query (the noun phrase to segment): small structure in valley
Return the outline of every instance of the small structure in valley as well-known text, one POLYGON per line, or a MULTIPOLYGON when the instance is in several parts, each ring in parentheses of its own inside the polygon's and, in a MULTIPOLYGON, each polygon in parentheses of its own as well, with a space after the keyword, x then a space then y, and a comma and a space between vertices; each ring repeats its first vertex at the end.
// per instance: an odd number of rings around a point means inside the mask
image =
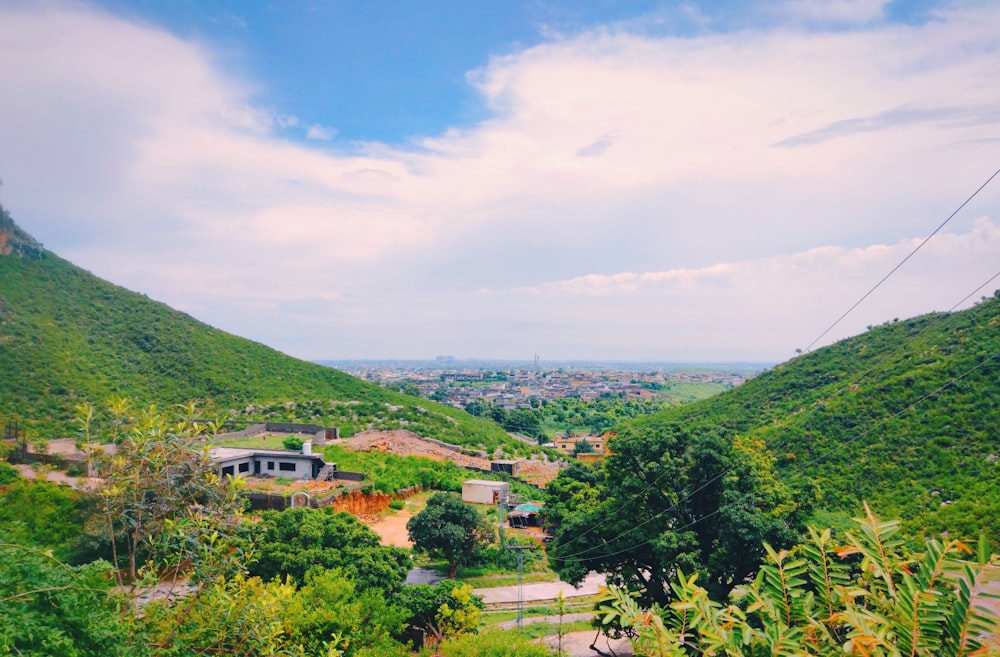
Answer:
POLYGON ((462 501, 483 504, 494 504, 498 502, 509 498, 510 490, 510 485, 508 482, 472 479, 464 482, 462 488, 462 501))
POLYGON ((336 476, 337 464, 326 463, 321 455, 311 453, 311 443, 305 443, 302 452, 283 450, 253 449, 226 447, 216 447, 211 449, 209 453, 221 476, 247 476, 251 475, 284 476, 296 479, 315 479, 332 480, 336 476))
POLYGON ((543 508, 541 505, 530 503, 524 503, 519 505, 512 510, 508 517, 508 522, 512 528, 522 528, 532 526, 541 526, 543 508))

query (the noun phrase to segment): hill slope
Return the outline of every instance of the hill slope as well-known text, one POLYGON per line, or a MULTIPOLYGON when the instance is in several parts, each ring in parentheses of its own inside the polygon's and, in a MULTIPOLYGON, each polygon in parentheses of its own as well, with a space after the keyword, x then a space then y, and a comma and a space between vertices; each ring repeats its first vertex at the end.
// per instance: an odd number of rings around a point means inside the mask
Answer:
POLYGON ((815 491, 818 509, 860 515, 862 500, 868 500, 882 517, 902 517, 913 530, 950 531, 974 539, 983 528, 1000 541, 1000 357, 1000 292, 970 309, 954 313, 937 313, 875 327, 866 333, 791 360, 737 388, 703 401, 667 409, 655 418, 677 420, 693 426, 722 426, 731 434, 753 435, 765 441, 785 479, 815 491))
POLYGON ((263 345, 217 330, 161 303, 106 282, 47 251, 17 226, 0 206, 0 414, 18 413, 29 428, 29 436, 73 435, 74 405, 86 400, 98 407, 113 395, 128 397, 136 408, 154 404, 164 407, 196 399, 208 417, 240 416, 244 419, 291 419, 346 427, 348 432, 368 428, 408 428, 421 435, 493 449, 502 444, 523 449, 525 445, 508 437, 498 426, 449 407, 385 390, 333 369, 295 359, 263 345))

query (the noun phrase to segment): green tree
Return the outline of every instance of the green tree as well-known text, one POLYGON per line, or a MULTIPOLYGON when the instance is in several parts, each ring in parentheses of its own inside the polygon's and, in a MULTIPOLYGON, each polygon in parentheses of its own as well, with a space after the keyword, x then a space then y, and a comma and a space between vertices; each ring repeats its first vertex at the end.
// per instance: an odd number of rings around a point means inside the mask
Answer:
POLYGON ((409 553, 401 548, 382 546, 377 534, 348 513, 334 511, 328 507, 317 509, 299 507, 282 511, 267 511, 262 514, 261 521, 252 527, 257 558, 249 567, 249 572, 266 580, 291 578, 295 583, 305 583, 309 570, 338 569, 361 590, 372 589, 391 594, 401 587, 410 565, 409 553))
POLYGON ((557 530, 548 552, 551 565, 566 582, 580 582, 590 569, 606 573, 610 582, 640 595, 645 603, 667 603, 672 594, 667 583, 679 569, 698 573, 708 589, 720 599, 754 572, 763 553, 763 541, 783 547, 795 541, 802 511, 789 490, 775 479, 771 462, 761 444, 730 438, 720 430, 692 433, 680 424, 652 420, 625 428, 611 444, 612 455, 606 460, 595 501, 572 511, 562 507, 550 521, 557 530))
POLYGON ((32 546, 52 551, 53 556, 62 561, 77 563, 93 559, 95 550, 101 542, 86 531, 87 521, 95 511, 95 496, 42 480, 23 480, 10 485, 0 498, 0 533, 6 541, 24 546, 32 546))
MULTIPOLYGON (((206 426, 184 420, 172 421, 154 406, 142 412, 136 424, 126 438, 119 444, 99 491, 105 524, 115 561, 125 556, 130 581, 136 581, 141 559, 151 540, 155 540, 163 529, 165 521, 187 512, 195 505, 212 507, 216 501, 225 495, 203 441, 203 431, 214 432, 214 425, 206 426)), ((195 417, 195 410, 190 406, 184 410, 184 417, 195 417)))
POLYGON ((492 542, 495 533, 483 516, 474 508, 464 503, 458 495, 446 493, 438 493, 429 498, 426 508, 408 521, 407 529, 415 551, 425 553, 435 558, 444 558, 448 563, 448 578, 454 578, 458 567, 472 561, 478 550, 492 542))
POLYGON ((697 577, 679 573, 673 587, 677 600, 668 607, 655 606, 645 611, 624 591, 611 589, 606 598, 612 604, 605 617, 633 630, 637 652, 652 657, 685 657, 691 654, 840 656, 887 657, 959 657, 986 653, 982 640, 996 630, 997 620, 988 612, 975 606, 972 594, 987 578, 985 565, 990 557, 981 538, 977 559, 969 560, 972 550, 960 540, 927 541, 921 554, 909 554, 898 536, 899 522, 880 522, 866 507, 867 517, 856 520, 857 529, 847 533, 845 545, 832 541, 830 530, 809 529, 809 540, 792 550, 775 550, 765 545, 765 558, 754 581, 736 589, 729 603, 712 600, 708 591, 696 583, 697 577))
POLYGON ((308 655, 327 655, 331 648, 342 651, 344 656, 354 656, 366 650, 381 656, 403 651, 403 646, 392 637, 402 632, 407 610, 390 602, 382 590, 360 588, 351 580, 346 578, 337 570, 315 570, 307 573, 305 583, 286 604, 282 610, 284 627, 291 641, 302 646, 308 655))
POLYGON ((0 461, 0 485, 5 485, 14 483, 21 480, 22 478, 17 468, 5 461, 0 461))
POLYGON ((294 584, 273 581, 264 583, 260 579, 237 576, 217 578, 198 591, 175 602, 161 600, 148 603, 144 609, 141 621, 156 655, 168 655, 174 657, 191 657, 208 654, 223 654, 238 657, 276 657, 280 655, 305 655, 289 638, 283 625, 283 611, 296 592, 294 584))
POLYGON ((405 608, 409 615, 407 622, 408 626, 420 631, 423 636, 430 635, 432 643, 439 648, 445 639, 476 631, 481 622, 483 606, 482 597, 473 595, 471 587, 452 580, 444 580, 433 585, 423 584, 405 587, 397 598, 399 604, 405 608))
POLYGON ((68 566, 40 550, 9 544, 0 544, 0 655, 17 655, 25 657, 47 657, 54 655, 69 657, 123 657, 146 654, 144 648, 130 623, 121 621, 126 608, 125 602, 111 590, 111 565, 104 561, 77 567, 68 566))

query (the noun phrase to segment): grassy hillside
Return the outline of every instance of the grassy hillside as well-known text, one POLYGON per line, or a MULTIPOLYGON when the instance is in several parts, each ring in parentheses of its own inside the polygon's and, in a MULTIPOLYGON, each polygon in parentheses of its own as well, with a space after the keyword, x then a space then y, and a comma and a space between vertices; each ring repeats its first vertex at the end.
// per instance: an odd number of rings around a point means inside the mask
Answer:
POLYGON ((875 327, 866 333, 791 360, 733 390, 704 401, 666 409, 657 418, 672 418, 697 426, 722 426, 732 434, 747 434, 762 438, 775 457, 782 476, 815 492, 818 510, 859 515, 862 499, 871 502, 882 517, 902 517, 913 530, 948 531, 972 538, 983 528, 1000 541, 1000 335, 1000 293, 964 312, 932 314, 875 327))
POLYGON ((0 414, 19 413, 32 438, 73 434, 74 405, 86 400, 98 407, 113 395, 128 397, 136 408, 156 403, 162 408, 196 399, 207 417, 238 416, 240 420, 290 419, 344 427, 349 432, 370 428, 407 428, 419 434, 461 444, 476 445, 493 450, 502 444, 523 450, 525 445, 509 438, 497 425, 442 405, 388 391, 332 369, 292 358, 265 346, 213 328, 167 306, 100 279, 45 250, 15 225, 0 207, 0 414))

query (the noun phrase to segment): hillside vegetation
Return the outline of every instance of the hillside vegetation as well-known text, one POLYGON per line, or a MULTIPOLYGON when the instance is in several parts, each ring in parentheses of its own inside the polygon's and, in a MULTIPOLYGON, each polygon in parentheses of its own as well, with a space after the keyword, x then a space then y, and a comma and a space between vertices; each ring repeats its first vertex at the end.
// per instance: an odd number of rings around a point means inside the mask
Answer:
POLYGON ((18 413, 32 438, 73 434, 74 407, 85 400, 100 408, 112 396, 128 397, 136 409, 155 403, 163 408, 197 399, 202 413, 209 418, 235 417, 245 422, 267 419, 285 419, 342 427, 346 433, 367 429, 407 428, 420 435, 494 451, 502 445, 510 452, 526 449, 523 443, 510 439, 499 426, 450 407, 388 391, 332 369, 293 358, 268 347, 218 330, 170 307, 107 282, 46 251, 12 221, 9 215, 0 207, 0 414, 18 413))
POLYGON ((732 390, 703 401, 669 408, 638 425, 676 420, 694 430, 718 430, 763 440, 777 461, 779 474, 785 481, 814 492, 816 510, 861 516, 863 500, 868 500, 881 516, 902 518, 912 530, 934 534, 945 530, 974 539, 984 529, 996 543, 1000 536, 1000 352, 1000 297, 999 293, 963 312, 931 314, 874 327, 865 333, 793 359, 732 390))

